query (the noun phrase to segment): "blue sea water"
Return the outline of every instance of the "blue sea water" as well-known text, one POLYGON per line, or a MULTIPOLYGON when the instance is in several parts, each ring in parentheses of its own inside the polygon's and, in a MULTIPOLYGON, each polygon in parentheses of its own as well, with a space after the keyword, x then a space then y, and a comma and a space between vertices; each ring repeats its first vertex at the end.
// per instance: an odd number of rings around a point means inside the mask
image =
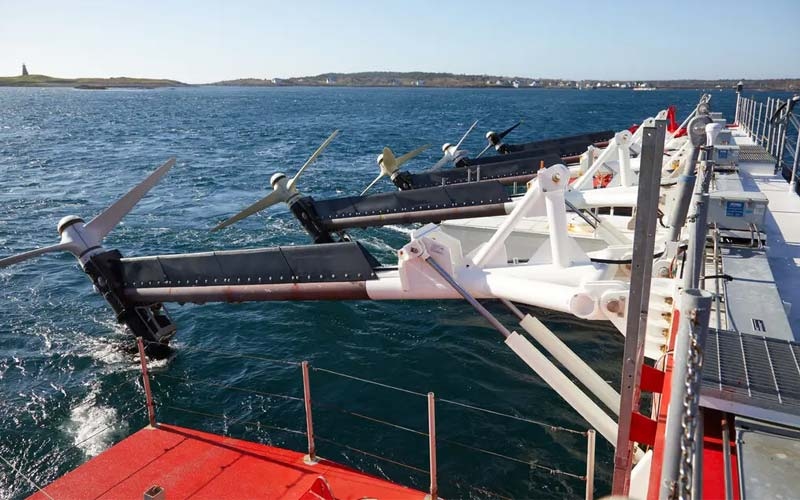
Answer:
MULTIPOLYGON (((427 168, 438 159, 442 142, 455 142, 475 119, 482 120, 464 146, 479 152, 486 129, 500 130, 524 119, 508 142, 533 140, 594 130, 626 128, 672 103, 681 118, 697 103, 700 91, 391 89, 287 88, 203 88, 90 91, 67 89, 0 89, 0 257, 57 242, 56 221, 71 213, 90 219, 172 155, 178 164, 106 240, 106 246, 129 256, 308 243, 306 235, 284 206, 275 207, 218 233, 207 229, 267 193, 269 176, 279 170, 291 175, 335 128, 343 132, 297 184, 303 193, 319 198, 358 194, 378 173, 374 157, 387 145, 399 154, 427 143, 435 146, 408 165, 411 170, 427 168)), ((273 427, 304 430, 302 403, 266 394, 302 395, 300 369, 256 358, 307 361, 316 366, 578 430, 588 425, 503 345, 502 338, 463 302, 424 301, 393 303, 357 302, 167 305, 179 329, 172 358, 152 364, 159 420, 303 450, 306 438, 273 427), (210 350, 238 353, 249 357, 214 355, 210 350), (254 389, 256 394, 221 386, 254 389)), ((146 424, 136 356, 130 350, 131 340, 69 254, 56 254, 0 271, 0 456, 39 484, 46 484, 146 424)), ((490 498, 480 488, 513 498, 558 498, 583 496, 583 482, 543 470, 540 465, 583 475, 585 447, 583 436, 440 403, 437 410, 441 496, 448 498, 490 498), (451 442, 503 453, 522 462, 484 455, 451 442)), ((427 489, 427 476, 352 450, 357 448, 426 470, 427 438, 354 417, 343 409, 426 432, 426 399, 311 370, 318 454, 417 488, 427 489)), ((607 379, 617 382, 623 341, 607 324, 584 324, 545 312, 542 319, 607 379)), ((407 228, 393 227, 352 232, 383 264, 395 263, 394 250, 407 241, 407 228)), ((0 460, 0 498, 24 497, 36 488, 0 460)), ((609 491, 611 447, 598 439, 598 492, 609 491)), ((735 93, 714 91, 712 106, 732 118, 735 93)), ((514 318, 492 303, 488 306, 509 326, 514 318)), ((379 190, 394 189, 387 180, 377 185, 379 190)))

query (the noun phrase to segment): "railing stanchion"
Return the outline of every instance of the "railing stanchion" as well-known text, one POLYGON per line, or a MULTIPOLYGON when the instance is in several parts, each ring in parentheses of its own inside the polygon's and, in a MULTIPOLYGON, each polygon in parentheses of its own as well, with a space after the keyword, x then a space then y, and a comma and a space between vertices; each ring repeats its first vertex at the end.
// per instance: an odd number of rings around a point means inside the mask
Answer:
POLYGON ((435 411, 435 397, 433 392, 428 392, 427 397, 428 404, 429 454, 430 488, 429 494, 425 499, 438 500, 438 486, 437 469, 436 446, 435 411))
POLYGON ((767 98, 767 122, 768 128, 765 147, 767 151, 771 153, 773 142, 772 136, 774 131, 774 125, 771 120, 772 112, 773 109, 772 98, 767 98))
POLYGON ((137 337, 137 344, 140 357, 142 376, 143 385, 146 397, 146 402, 148 414, 149 424, 152 428, 156 426, 156 422, 154 406, 147 367, 147 363, 143 341, 142 337, 137 337))
POLYGON ((796 139, 795 149, 793 157, 793 163, 791 172, 790 185, 790 192, 797 193, 797 178, 798 156, 800 156, 800 127, 797 127, 798 133, 796 139))
POLYGON ((788 130, 789 120, 789 111, 791 104, 791 99, 787 98, 785 103, 786 107, 785 113, 786 113, 785 119, 781 120, 780 131, 780 136, 778 142, 779 147, 776 166, 780 171, 783 167, 783 160, 786 147, 785 141, 788 130))
POLYGON ((308 465, 315 465, 318 461, 316 454, 314 436, 311 397, 310 382, 308 364, 307 360, 301 363, 304 395, 304 405, 305 409, 308 450, 308 454, 304 458, 304 462, 308 465))
POLYGON ((595 464, 595 448, 596 432, 593 428, 586 432, 587 438, 587 457, 586 480, 586 489, 585 500, 593 500, 594 496, 594 486, 595 464))

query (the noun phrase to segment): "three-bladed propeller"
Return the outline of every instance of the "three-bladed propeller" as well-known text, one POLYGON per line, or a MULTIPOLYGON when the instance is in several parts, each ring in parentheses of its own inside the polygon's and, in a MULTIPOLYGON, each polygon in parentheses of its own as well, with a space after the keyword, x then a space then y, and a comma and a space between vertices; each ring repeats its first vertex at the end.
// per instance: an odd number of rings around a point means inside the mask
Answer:
POLYGON ((477 119, 469 128, 455 146, 448 143, 443 144, 442 148, 443 154, 442 158, 433 166, 431 170, 438 170, 448 163, 454 163, 469 153, 467 151, 459 149, 463 142, 476 126, 479 123, 477 119))
POLYGON ((308 159, 298 171, 291 179, 287 179, 286 175, 282 173, 276 173, 271 177, 270 181, 273 191, 265 197, 233 216, 214 227, 210 231, 216 231, 230 225, 273 205, 283 202, 290 204, 301 195, 295 187, 300 176, 307 167, 313 163, 339 133, 339 130, 335 130, 317 149, 308 159))
POLYGON ((65 217, 60 220, 57 227, 62 241, 58 244, 40 248, 5 258, 0 260, 0 269, 44 254, 59 251, 68 251, 78 258, 82 265, 86 263, 92 255, 102 251, 102 240, 133 208, 160 180, 175 165, 175 159, 171 158, 150 175, 146 179, 101 213, 86 224, 80 217, 74 215, 65 217))
POLYGON ((480 158, 489 148, 499 146, 504 138, 511 132, 524 122, 521 120, 517 122, 517 123, 500 133, 499 134, 493 131, 487 132, 485 137, 489 143, 480 153, 476 158, 480 158))
POLYGON ((361 193, 362 197, 378 180, 385 176, 390 176, 399 170, 400 166, 412 159, 430 147, 430 145, 424 145, 397 158, 389 147, 385 147, 382 152, 377 158, 377 163, 380 169, 380 173, 361 193))

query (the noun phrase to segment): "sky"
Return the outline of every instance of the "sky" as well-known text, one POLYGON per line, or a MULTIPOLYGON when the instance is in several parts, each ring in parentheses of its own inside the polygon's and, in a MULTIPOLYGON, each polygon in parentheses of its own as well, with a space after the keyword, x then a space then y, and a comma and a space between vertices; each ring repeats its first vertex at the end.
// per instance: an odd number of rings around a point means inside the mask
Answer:
POLYGON ((800 78, 800 0, 666 0, 454 1, 444 0, 344 1, 267 0, 259 1, 163 1, 0 0, 0 76, 18 75, 23 61, 32 73, 64 77, 99 77, 122 76, 176 79, 188 83, 204 83, 237 78, 281 78, 335 72, 376 71, 424 71, 542 78, 630 80, 746 78, 800 78))

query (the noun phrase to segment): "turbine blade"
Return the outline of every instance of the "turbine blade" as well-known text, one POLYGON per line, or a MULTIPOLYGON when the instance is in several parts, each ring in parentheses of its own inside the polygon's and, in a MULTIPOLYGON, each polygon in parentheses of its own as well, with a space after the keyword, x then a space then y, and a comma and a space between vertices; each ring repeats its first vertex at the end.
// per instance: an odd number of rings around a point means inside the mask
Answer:
POLYGON ((410 152, 403 155, 396 160, 396 166, 398 167, 403 164, 412 159, 430 147, 430 143, 420 147, 410 152))
POLYGON ((360 196, 363 196, 369 189, 373 187, 374 184, 382 178, 385 174, 382 172, 361 192, 360 196))
POLYGON ((0 260, 0 268, 2 268, 37 257, 44 254, 59 251, 66 250, 67 246, 66 244, 58 244, 56 245, 48 246, 25 252, 1 259, 0 260))
POLYGON ((431 167, 430 171, 437 171, 441 169, 451 158, 449 158, 449 155, 445 154, 438 162, 431 167))
POLYGON ((490 142, 476 157, 476 159, 481 157, 484 153, 492 147, 492 145, 490 142))
POLYGON ((521 120, 509 128, 498 134, 499 139, 501 139, 501 140, 512 131, 524 122, 521 120))
POLYGON ((122 218, 130 212, 133 208, 147 193, 151 189, 158 183, 175 164, 175 158, 171 158, 152 173, 142 182, 131 190, 116 202, 90 221, 85 227, 95 233, 99 239, 103 238, 119 223, 122 218))
POLYGON ((284 201, 279 191, 273 191, 265 197, 226 220, 220 223, 210 230, 213 232, 228 226, 243 219, 268 207, 284 201))
POLYGON ((469 128, 466 132, 458 142, 455 147, 455 151, 456 149, 457 151, 463 142, 476 126, 477 125, 479 120, 476 120, 469 128))
POLYGON ((304 170, 315 161, 320 154, 325 150, 332 141, 339 133, 340 131, 337 129, 325 140, 309 158, 305 163, 298 171, 290 181, 290 185, 294 185, 304 170))

